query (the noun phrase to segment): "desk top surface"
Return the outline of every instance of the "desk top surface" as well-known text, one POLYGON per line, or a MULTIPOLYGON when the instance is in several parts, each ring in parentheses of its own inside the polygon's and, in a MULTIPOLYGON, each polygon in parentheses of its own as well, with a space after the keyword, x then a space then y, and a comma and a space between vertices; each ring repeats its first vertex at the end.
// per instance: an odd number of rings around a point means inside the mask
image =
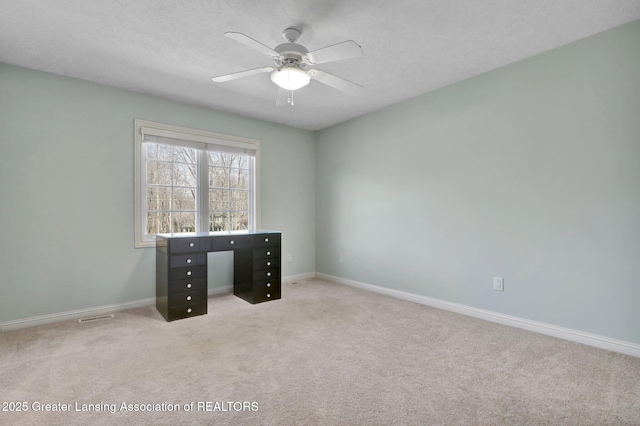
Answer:
POLYGON ((234 231, 212 232, 201 232, 179 233, 160 234, 156 234, 156 237, 167 239, 172 238, 183 238, 206 237, 227 236, 231 235, 235 236, 246 235, 269 234, 280 234, 282 231, 268 230, 258 230, 254 231, 234 231))

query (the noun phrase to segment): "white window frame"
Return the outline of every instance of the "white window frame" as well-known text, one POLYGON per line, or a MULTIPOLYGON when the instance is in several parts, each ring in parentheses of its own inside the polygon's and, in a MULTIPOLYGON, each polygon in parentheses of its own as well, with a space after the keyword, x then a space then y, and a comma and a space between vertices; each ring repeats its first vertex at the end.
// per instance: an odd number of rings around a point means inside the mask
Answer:
MULTIPOLYGON (((249 231, 260 229, 260 140, 216 133, 144 120, 134 119, 134 154, 135 218, 135 248, 155 247, 155 235, 146 234, 146 159, 143 153, 144 134, 155 136, 164 137, 185 141, 185 146, 195 147, 212 145, 220 147, 222 152, 226 148, 233 150, 237 149, 255 152, 254 168, 251 179, 253 197, 249 199, 249 231)), ((209 185, 208 176, 201 174, 199 178, 199 187, 203 188, 197 198, 197 222, 199 230, 208 229, 209 215, 209 185)), ((200 160, 206 161, 206 151, 201 150, 200 160)))

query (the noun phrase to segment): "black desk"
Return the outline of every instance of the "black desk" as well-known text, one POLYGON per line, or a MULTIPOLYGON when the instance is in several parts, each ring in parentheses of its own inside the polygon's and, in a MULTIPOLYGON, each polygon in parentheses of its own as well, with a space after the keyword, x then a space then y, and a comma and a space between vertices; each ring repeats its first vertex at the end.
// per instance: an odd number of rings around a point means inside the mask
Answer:
POLYGON ((167 321, 207 314, 207 253, 214 251, 234 251, 234 294, 253 304, 281 298, 280 254, 281 248, 281 233, 277 231, 258 231, 247 233, 208 233, 162 234, 156 236, 156 307, 167 321))

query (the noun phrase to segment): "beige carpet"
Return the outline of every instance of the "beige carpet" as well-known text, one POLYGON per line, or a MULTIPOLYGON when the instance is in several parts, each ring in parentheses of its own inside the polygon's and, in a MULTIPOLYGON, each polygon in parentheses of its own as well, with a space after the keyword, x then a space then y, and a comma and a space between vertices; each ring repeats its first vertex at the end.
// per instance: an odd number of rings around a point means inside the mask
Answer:
POLYGON ((0 411, 0 424, 39 425, 133 424, 338 425, 640 425, 640 359, 610 352, 319 280, 283 285, 283 299, 253 306, 231 295, 209 298, 209 315, 168 323, 151 307, 117 313, 114 319, 84 324, 72 321, 0 334, 0 382, 2 409, 25 407, 27 412, 0 411), (68 412, 43 411, 68 408, 68 412))

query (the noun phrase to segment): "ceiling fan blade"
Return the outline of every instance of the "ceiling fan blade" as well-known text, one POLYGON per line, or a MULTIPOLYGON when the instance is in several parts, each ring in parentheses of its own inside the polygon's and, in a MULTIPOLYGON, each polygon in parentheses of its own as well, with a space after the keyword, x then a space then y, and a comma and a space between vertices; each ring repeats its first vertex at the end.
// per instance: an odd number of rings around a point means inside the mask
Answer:
POLYGON ((263 67, 261 68, 253 69, 224 75, 212 78, 212 81, 219 83, 233 80, 261 73, 273 71, 276 68, 270 67, 263 67))
POLYGON ((355 57, 362 56, 363 52, 360 45, 351 40, 347 41, 323 48, 307 53, 306 56, 310 64, 321 64, 355 57))
POLYGON ((276 100, 276 105, 279 106, 286 105, 291 102, 289 97, 291 91, 279 87, 279 88, 276 100))
POLYGON ((312 69, 308 71, 310 78, 318 81, 326 85, 354 96, 360 93, 364 88, 361 86, 336 76, 317 69, 312 69))
POLYGON ((268 56, 276 58, 280 56, 276 51, 252 38, 242 33, 236 32, 225 32, 224 35, 232 39, 256 50, 268 56))

